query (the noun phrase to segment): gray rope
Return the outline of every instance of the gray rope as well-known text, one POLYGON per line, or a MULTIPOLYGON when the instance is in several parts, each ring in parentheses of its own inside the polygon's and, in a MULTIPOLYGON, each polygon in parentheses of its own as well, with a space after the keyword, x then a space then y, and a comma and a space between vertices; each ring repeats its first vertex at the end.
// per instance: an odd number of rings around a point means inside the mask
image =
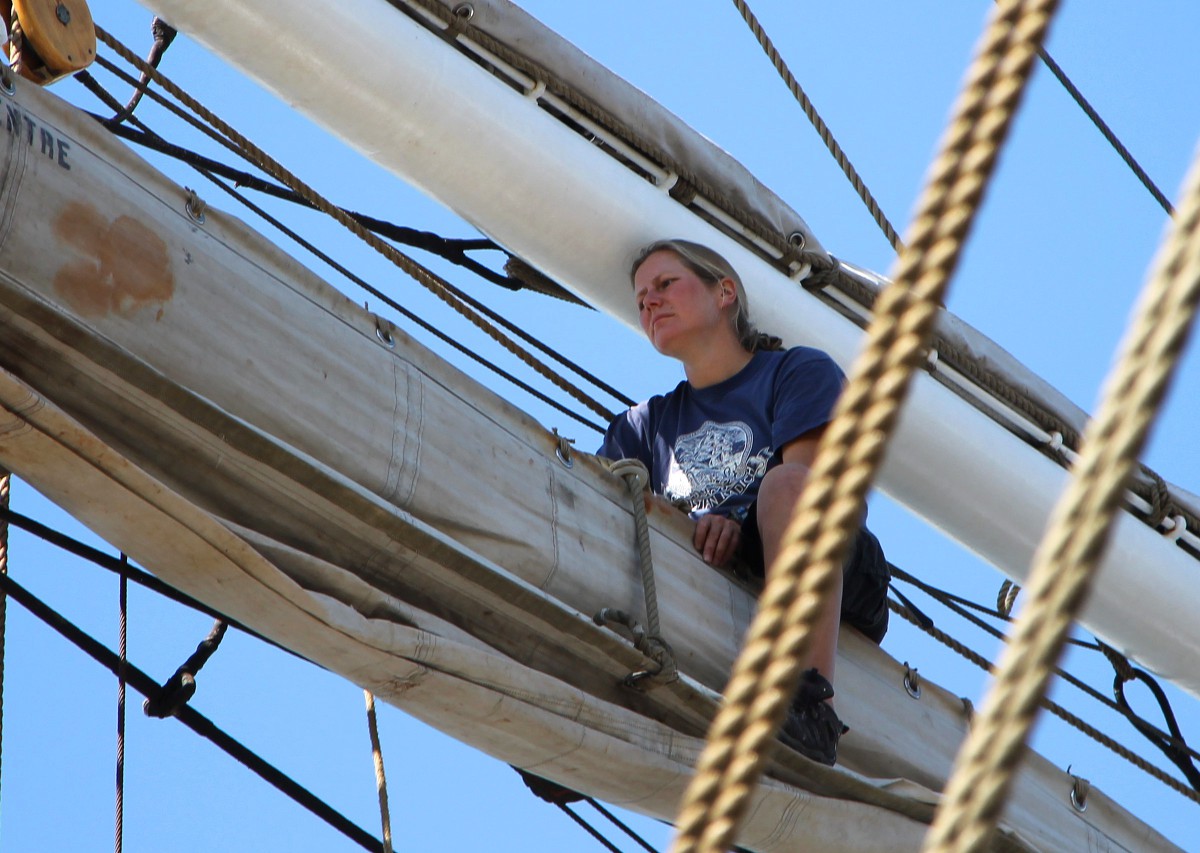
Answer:
POLYGON ((599 623, 617 622, 626 626, 633 636, 635 646, 658 664, 658 670, 632 673, 625 681, 630 686, 636 686, 646 679, 671 679, 677 672, 673 652, 662 636, 644 491, 649 481, 649 472, 641 461, 634 459, 623 459, 610 463, 610 471, 624 480, 629 495, 635 523, 635 531, 639 554, 639 566, 643 590, 646 615, 646 631, 640 631, 635 622, 622 612, 606 608, 600 611, 593 619, 599 623))
MULTIPOLYGON (((9 506, 12 475, 7 471, 0 468, 0 509, 5 511, 0 517, 0 576, 8 576, 9 527, 7 512, 9 506)), ((6 628, 7 593, 0 587, 0 782, 3 778, 3 734, 4 728, 3 709, 5 648, 6 628)))
POLYGON ((816 130, 832 156, 844 173, 897 254, 904 249, 903 242, 849 159, 784 61, 745 0, 733 0, 735 6, 764 51, 816 130))

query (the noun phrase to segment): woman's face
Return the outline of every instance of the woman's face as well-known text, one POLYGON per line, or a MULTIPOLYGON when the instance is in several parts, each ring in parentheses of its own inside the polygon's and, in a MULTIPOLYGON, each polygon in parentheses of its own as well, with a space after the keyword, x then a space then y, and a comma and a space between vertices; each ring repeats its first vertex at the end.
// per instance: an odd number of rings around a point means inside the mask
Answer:
POLYGON ((724 307, 737 301, 731 283, 708 284, 698 276, 672 251, 662 250, 649 255, 634 274, 633 288, 642 328, 654 347, 662 354, 684 359, 692 347, 703 344, 713 332, 729 322, 722 313, 724 307))

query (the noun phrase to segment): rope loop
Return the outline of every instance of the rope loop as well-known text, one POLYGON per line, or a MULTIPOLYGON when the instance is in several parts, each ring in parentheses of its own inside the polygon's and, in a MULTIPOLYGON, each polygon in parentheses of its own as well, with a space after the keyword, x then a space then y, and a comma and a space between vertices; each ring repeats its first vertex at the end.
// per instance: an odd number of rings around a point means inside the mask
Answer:
POLYGON ((1010 617, 1017 598, 1021 590, 1019 585, 1008 579, 1002 583, 997 595, 996 607, 998 612, 1005 617, 1010 617))
POLYGON ((1155 679, 1143 670, 1131 668, 1131 677, 1123 680, 1119 674, 1114 679, 1114 695, 1121 710, 1138 731, 1166 756, 1182 773, 1194 790, 1200 792, 1200 770, 1195 766, 1187 744, 1165 692, 1155 679), (1133 711, 1126 698, 1124 689, 1125 681, 1138 680, 1145 684, 1150 690, 1158 704, 1170 735, 1160 731, 1133 711))
POLYGON ((631 494, 640 495, 647 487, 649 483, 649 472, 644 463, 636 459, 623 459, 612 462, 608 467, 613 474, 624 479, 631 494))

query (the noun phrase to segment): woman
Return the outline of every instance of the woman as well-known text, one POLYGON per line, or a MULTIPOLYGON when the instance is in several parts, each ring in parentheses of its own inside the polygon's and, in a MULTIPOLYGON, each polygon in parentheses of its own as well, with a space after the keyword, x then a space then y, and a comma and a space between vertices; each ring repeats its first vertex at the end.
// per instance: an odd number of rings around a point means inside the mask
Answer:
MULTIPOLYGON (((600 456, 640 459, 650 471, 652 490, 688 507, 696 522, 694 546, 707 563, 722 568, 739 556, 750 572, 762 576, 778 555, 785 530, 845 377, 826 353, 805 346, 782 351, 778 340, 759 333, 750 322, 747 299, 740 278, 724 258, 705 246, 682 240, 665 240, 645 246, 632 265, 631 278, 643 330, 659 353, 681 360, 687 379, 668 394, 655 397, 618 416, 608 429, 600 456)), ((839 625, 843 618, 878 643, 887 629, 887 564, 874 536, 862 529, 837 589, 838 606, 830 607, 816 627, 810 660, 780 737, 808 757, 832 766, 843 727, 830 703, 839 625)))

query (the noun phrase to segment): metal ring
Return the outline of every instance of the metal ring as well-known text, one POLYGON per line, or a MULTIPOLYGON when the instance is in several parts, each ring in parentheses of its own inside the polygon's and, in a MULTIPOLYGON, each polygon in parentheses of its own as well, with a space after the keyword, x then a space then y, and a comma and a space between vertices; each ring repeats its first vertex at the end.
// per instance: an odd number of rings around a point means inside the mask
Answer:
POLYGON ((394 337, 389 330, 384 328, 378 320, 376 322, 376 335, 380 342, 390 349, 394 349, 396 344, 394 337))
POLYGON ((453 9, 452 15, 459 21, 460 25, 468 22, 474 17, 474 10, 470 3, 461 3, 453 9))
POLYGON ((922 692, 917 669, 909 667, 906 662, 906 671, 903 680, 903 685, 907 693, 914 699, 920 699, 922 692))
POLYGON ((807 242, 807 236, 801 231, 793 231, 788 237, 788 244, 798 251, 803 250, 807 242))
POLYGON ((0 91, 9 96, 15 95, 16 91, 14 83, 10 76, 8 67, 3 67, 0 71, 0 91))

